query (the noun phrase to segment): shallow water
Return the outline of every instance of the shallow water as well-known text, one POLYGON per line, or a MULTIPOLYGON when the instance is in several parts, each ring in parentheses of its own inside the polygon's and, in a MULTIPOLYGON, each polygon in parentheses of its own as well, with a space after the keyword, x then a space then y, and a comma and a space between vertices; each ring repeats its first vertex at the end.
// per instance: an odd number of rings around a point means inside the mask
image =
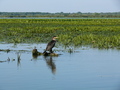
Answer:
POLYGON ((47 44, 16 44, 18 45, 10 44, 6 44, 2 43, 4 44, 0 44, 0 49, 9 49, 12 51, 8 52, 4 51, 0 51, 0 61, 7 61, 5 62, 1 62, 0 65, 0 90, 119 90, 120 88, 120 69, 119 71, 120 65, 120 61, 119 57, 120 51, 116 50, 110 50, 112 49, 106 50, 102 50, 94 49, 87 47, 80 47, 79 49, 75 49, 75 52, 71 53, 66 52, 63 48, 54 48, 56 49, 60 49, 54 53, 62 54, 60 56, 56 57, 49 57, 51 56, 45 57, 43 56, 33 57, 31 52, 35 45, 37 47, 38 51, 42 52, 47 44), (18 56, 20 56, 20 59, 18 59, 18 56))

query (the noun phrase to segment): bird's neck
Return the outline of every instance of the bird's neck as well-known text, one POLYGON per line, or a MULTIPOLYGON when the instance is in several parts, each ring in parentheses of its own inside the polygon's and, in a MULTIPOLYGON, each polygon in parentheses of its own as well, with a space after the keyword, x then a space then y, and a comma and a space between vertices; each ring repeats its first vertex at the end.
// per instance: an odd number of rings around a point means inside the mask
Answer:
POLYGON ((52 40, 56 41, 57 40, 53 38, 52 40))

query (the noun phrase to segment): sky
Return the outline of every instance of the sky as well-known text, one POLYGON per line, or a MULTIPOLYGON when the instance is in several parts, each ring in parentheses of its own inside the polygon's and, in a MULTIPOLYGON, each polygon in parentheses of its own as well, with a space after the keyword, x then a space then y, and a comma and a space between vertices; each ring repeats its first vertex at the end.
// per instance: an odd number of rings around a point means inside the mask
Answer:
POLYGON ((52 13, 59 12, 71 13, 76 12, 81 12, 83 13, 88 12, 93 12, 91 13, 98 12, 120 12, 120 0, 0 0, 0 12, 48 12, 52 13))

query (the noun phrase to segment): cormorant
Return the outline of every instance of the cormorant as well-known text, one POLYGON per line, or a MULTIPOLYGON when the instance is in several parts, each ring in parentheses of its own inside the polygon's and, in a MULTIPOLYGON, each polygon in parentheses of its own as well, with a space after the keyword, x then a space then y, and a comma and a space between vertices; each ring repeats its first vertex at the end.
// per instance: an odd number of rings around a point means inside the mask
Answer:
POLYGON ((54 36, 50 42, 48 43, 46 48, 44 52, 42 53, 46 54, 47 52, 45 51, 50 51, 48 52, 53 53, 52 49, 55 45, 56 41, 57 40, 55 39, 59 37, 54 36))

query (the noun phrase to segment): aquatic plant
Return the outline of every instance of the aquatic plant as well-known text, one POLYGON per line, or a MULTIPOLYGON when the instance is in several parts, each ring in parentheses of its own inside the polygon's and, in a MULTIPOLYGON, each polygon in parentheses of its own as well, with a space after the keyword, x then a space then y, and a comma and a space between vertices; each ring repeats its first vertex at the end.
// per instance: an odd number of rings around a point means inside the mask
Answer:
POLYGON ((88 45, 95 48, 120 48, 120 19, 0 19, 0 40, 1 42, 14 43, 38 43, 43 42, 45 43, 52 39, 50 38, 55 35, 59 37, 58 43, 62 44, 66 46, 77 46, 88 45))

